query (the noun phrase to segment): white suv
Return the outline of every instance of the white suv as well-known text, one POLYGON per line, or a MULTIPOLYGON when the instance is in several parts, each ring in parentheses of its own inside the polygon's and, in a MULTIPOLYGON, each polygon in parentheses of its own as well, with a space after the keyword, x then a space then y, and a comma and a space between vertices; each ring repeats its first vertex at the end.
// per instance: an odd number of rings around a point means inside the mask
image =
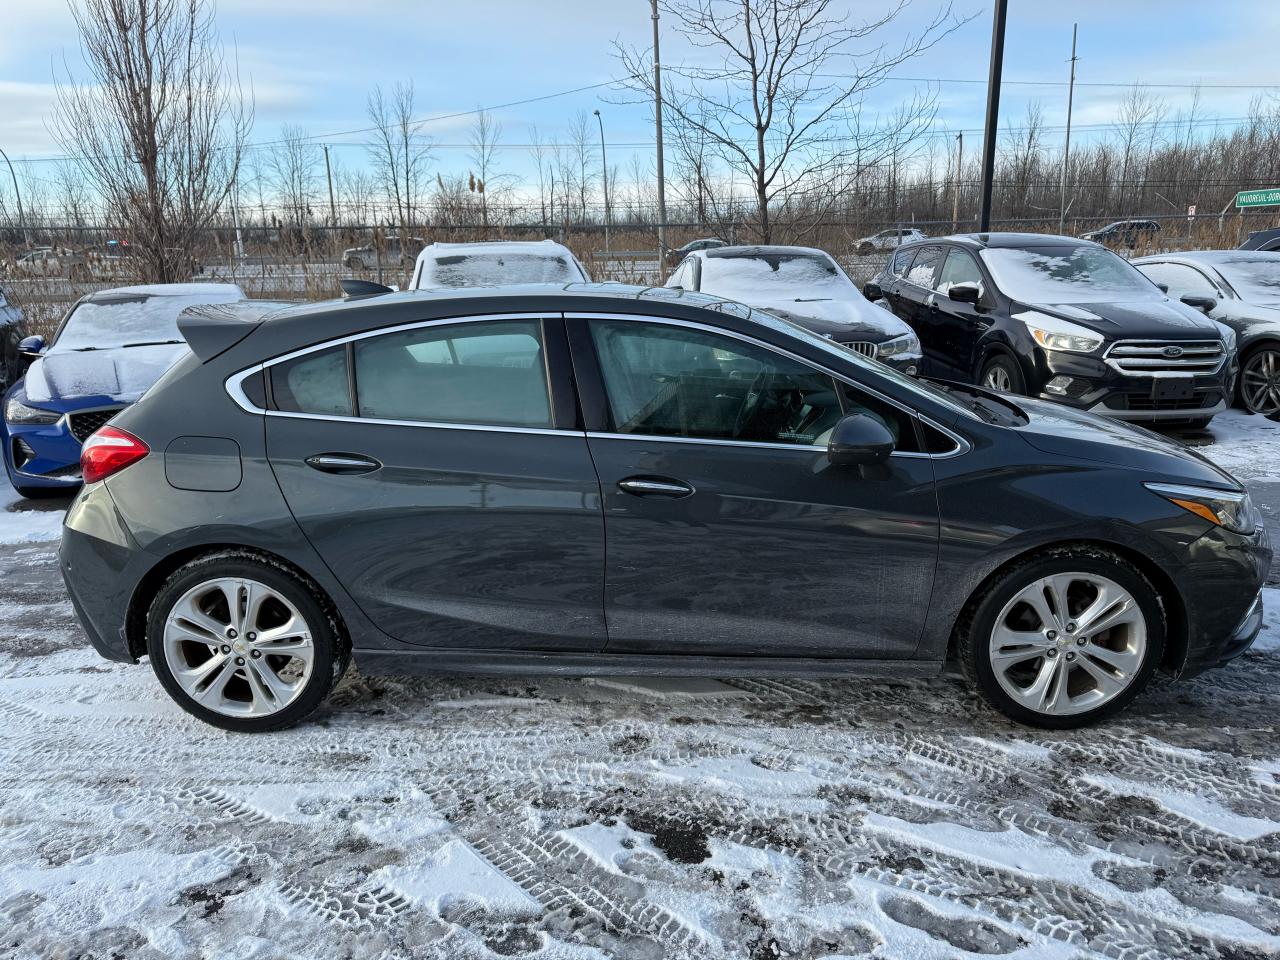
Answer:
POLYGON ((465 243, 431 243, 419 254, 409 289, 436 289, 535 283, 562 284, 591 281, 587 272, 567 247, 550 240, 539 241, 488 241, 465 243))

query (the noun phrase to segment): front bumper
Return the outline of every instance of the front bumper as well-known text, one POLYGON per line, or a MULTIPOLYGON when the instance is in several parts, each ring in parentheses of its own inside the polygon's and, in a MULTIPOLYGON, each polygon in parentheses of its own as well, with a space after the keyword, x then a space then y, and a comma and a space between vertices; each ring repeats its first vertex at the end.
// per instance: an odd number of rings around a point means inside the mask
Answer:
POLYGON ((1262 625, 1261 589, 1271 567, 1273 552, 1265 526, 1260 526, 1250 535, 1237 534, 1215 527, 1190 545, 1189 561, 1176 579, 1187 613, 1187 646, 1185 659, 1179 671, 1181 676, 1194 676, 1208 669, 1222 665, 1245 652, 1256 637, 1262 625))
POLYGON ((1065 404, 1094 413, 1128 421, 1161 422, 1207 419, 1230 407, 1238 365, 1233 357, 1212 373, 1166 374, 1138 374, 1122 372, 1109 365, 1101 357, 1037 349, 1035 363, 1037 368, 1038 398, 1065 404))
POLYGON ((72 489, 81 483, 79 460, 82 444, 71 434, 65 414, 55 424, 33 425, 6 423, 3 452, 5 467, 12 483, 16 486, 72 489))

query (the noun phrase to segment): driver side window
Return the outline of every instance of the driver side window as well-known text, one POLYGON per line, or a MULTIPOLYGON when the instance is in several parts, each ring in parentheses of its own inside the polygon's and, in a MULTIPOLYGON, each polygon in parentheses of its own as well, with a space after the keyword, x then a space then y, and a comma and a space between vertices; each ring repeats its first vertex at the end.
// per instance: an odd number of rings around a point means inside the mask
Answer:
POLYGON ((825 444, 830 430, 843 414, 833 378, 797 361, 737 339, 685 328, 633 321, 594 321, 590 325, 615 433, 809 446, 825 444))

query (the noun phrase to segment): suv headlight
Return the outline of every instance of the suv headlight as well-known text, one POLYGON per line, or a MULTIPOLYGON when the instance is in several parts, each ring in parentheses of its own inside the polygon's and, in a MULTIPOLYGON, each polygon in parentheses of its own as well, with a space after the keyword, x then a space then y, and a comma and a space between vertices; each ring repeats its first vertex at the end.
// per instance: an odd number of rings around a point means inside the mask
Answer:
POLYGON ((1056 317, 1034 311, 1015 315, 1014 319, 1022 320, 1036 343, 1044 349, 1080 353, 1092 353, 1104 343, 1103 337, 1095 332, 1084 327, 1056 317))
POLYGON ((12 396, 6 401, 4 414, 6 422, 17 424, 54 424, 62 417, 60 413, 53 411, 32 407, 12 396))
POLYGON ((1251 534, 1262 521, 1247 492, 1222 491, 1217 489, 1156 483, 1145 483, 1146 488, 1187 511, 1235 533, 1251 534))
POLYGON ((877 358, 886 359, 905 354, 920 354, 920 343, 916 334, 910 332, 901 336, 880 343, 877 347, 877 358))

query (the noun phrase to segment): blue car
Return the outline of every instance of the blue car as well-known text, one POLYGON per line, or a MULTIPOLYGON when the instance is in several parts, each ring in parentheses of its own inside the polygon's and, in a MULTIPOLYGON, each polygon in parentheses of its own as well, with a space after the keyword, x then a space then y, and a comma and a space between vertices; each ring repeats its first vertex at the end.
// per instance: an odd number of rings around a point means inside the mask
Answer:
POLYGON ((132 286, 96 292, 79 300, 63 319, 50 345, 37 335, 24 339, 19 346, 23 355, 34 358, 25 375, 6 392, 4 406, 3 459, 10 482, 20 495, 29 497, 73 491, 81 482, 79 461, 82 442, 125 407, 137 400, 187 349, 175 323, 186 307, 233 302, 246 298, 238 285, 219 283, 192 283, 132 286))

